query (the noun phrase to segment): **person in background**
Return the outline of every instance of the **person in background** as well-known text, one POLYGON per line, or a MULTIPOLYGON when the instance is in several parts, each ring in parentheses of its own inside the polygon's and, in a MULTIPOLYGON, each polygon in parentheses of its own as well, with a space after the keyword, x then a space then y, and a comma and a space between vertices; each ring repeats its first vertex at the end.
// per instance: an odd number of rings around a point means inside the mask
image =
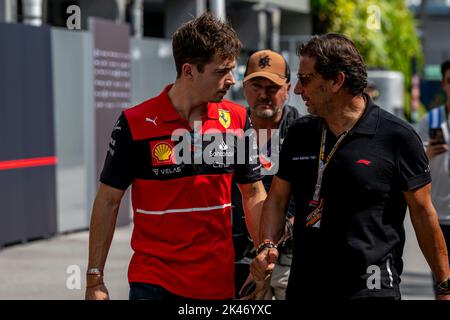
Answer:
POLYGON ((446 100, 444 104, 432 109, 425 114, 419 125, 418 130, 419 135, 424 143, 427 155, 430 162, 431 175, 433 180, 431 192, 432 199, 439 215, 439 221, 447 246, 450 247, 450 172, 449 167, 450 163, 449 148, 450 136, 449 123, 450 101, 450 59, 441 63, 441 70, 442 78, 441 85, 446 96, 446 100))
MULTIPOLYGON (((243 92, 248 105, 248 111, 253 128, 257 131, 260 160, 267 172, 263 179, 264 188, 269 191, 275 168, 278 164, 272 163, 278 156, 282 142, 286 136, 289 126, 300 116, 296 108, 288 105, 289 91, 291 86, 290 81, 290 68, 281 54, 270 50, 262 50, 252 54, 248 60, 243 85, 243 92), (271 154, 271 150, 277 153, 277 157, 271 154), (262 134, 263 129, 267 134, 262 134), (272 150, 272 144, 276 148, 272 150)), ((240 194, 236 184, 233 184, 233 233, 236 266, 235 283, 237 291, 241 288, 249 273, 249 266, 251 261, 255 256, 254 246, 246 228, 245 217, 240 194)), ((292 232, 295 213, 295 206, 291 204, 286 214, 286 228, 284 237, 278 247, 280 254, 277 261, 264 297, 267 300, 275 299, 284 301, 292 257, 292 232)))

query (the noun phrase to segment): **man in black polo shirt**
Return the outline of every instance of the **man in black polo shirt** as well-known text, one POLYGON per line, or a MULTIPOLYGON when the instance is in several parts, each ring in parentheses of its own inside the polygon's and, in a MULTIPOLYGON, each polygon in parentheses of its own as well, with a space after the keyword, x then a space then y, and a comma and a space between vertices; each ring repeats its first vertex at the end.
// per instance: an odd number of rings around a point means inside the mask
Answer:
POLYGON ((275 245, 283 231, 283 217, 292 193, 297 206, 294 230, 294 246, 293 259, 287 293, 287 300, 331 298, 381 298, 400 299, 399 283, 402 270, 402 255, 405 238, 403 224, 407 205, 419 244, 435 276, 439 299, 450 299, 447 250, 430 196, 431 182, 428 161, 418 136, 408 124, 376 106, 363 92, 367 82, 366 68, 362 58, 351 40, 339 34, 328 34, 314 37, 299 48, 300 63, 295 93, 301 95, 311 115, 302 118, 292 125, 283 144, 280 157, 280 166, 263 209, 260 239, 264 239, 258 248, 258 255, 252 263, 251 270, 256 279, 264 278, 273 268, 278 253, 275 245))

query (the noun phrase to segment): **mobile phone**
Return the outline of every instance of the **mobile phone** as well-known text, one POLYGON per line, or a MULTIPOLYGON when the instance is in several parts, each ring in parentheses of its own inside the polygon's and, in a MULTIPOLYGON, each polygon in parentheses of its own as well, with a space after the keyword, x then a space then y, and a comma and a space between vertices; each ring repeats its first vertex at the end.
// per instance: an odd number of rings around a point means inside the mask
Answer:
POLYGON ((430 144, 435 145, 442 144, 446 144, 442 128, 430 128, 429 133, 430 139, 431 139, 435 140, 430 144))

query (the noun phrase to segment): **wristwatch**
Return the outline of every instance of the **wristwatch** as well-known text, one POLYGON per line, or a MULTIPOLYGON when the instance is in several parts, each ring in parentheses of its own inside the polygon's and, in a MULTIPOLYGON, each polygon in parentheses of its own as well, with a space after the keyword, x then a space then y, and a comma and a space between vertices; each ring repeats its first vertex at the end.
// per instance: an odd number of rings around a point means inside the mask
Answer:
POLYGON ((103 270, 99 268, 95 267, 93 268, 89 268, 86 273, 86 275, 90 275, 103 276, 103 270))
POLYGON ((447 279, 441 282, 436 282, 436 293, 439 295, 443 295, 450 294, 450 278, 447 279))

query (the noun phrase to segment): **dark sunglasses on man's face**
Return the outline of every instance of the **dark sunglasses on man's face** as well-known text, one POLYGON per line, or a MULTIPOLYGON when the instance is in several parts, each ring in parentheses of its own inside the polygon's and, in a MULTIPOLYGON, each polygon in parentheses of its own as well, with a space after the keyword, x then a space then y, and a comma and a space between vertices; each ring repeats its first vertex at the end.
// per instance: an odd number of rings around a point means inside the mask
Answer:
POLYGON ((312 73, 305 74, 299 73, 297 73, 297 78, 300 83, 302 86, 306 86, 311 80, 312 78, 316 73, 314 72, 312 73))

